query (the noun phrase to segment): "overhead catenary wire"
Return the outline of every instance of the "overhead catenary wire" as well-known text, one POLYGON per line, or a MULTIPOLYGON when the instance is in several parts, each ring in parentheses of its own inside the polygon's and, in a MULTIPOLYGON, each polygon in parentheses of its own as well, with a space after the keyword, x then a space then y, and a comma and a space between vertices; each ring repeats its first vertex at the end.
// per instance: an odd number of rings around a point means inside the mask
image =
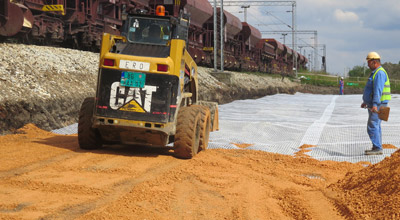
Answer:
POLYGON ((277 20, 281 22, 281 23, 285 25, 291 29, 292 29, 292 26, 286 23, 282 20, 278 18, 278 17, 267 11, 264 11, 265 13, 273 17, 277 20))
MULTIPOLYGON (((253 1, 230 1, 228 0, 224 2, 221 0, 219 1, 226 6, 243 6, 243 4, 246 4, 250 6, 291 6, 292 10, 289 12, 292 12, 292 50, 296 50, 295 46, 296 44, 296 36, 295 38, 296 32, 296 1, 253 1)), ((297 55, 293 56, 293 69, 295 72, 296 78, 297 76, 297 61, 296 56, 297 55)))

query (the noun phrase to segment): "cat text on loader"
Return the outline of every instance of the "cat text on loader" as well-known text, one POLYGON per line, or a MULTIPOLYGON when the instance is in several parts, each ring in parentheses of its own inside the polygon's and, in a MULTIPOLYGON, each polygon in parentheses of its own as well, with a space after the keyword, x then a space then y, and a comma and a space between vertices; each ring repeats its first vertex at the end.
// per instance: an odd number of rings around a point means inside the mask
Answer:
POLYGON ((191 158, 199 152, 207 148, 210 131, 218 130, 218 103, 198 101, 198 79, 197 66, 186 49, 189 20, 183 16, 175 17, 129 14, 124 22, 120 37, 104 33, 102 40, 96 97, 86 98, 82 104, 79 116, 78 137, 80 147, 84 149, 95 149, 100 147, 104 144, 127 144, 160 147, 173 142, 175 156, 181 158, 191 158))

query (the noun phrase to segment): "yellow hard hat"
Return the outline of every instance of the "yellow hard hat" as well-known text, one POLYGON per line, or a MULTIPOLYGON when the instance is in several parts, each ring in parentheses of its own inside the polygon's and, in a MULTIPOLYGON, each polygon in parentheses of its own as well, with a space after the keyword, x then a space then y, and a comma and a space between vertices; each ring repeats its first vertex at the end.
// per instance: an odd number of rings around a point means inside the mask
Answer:
POLYGON ((368 54, 366 60, 379 60, 381 59, 380 55, 376 52, 371 52, 369 53, 368 54))

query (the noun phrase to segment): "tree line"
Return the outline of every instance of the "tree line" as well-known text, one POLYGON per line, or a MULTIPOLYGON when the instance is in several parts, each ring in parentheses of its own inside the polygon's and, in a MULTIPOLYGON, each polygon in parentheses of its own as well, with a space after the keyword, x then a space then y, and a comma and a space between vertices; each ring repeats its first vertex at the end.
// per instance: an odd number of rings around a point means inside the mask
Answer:
MULTIPOLYGON (((394 64, 389 62, 382 64, 382 67, 386 70, 388 74, 390 79, 400 79, 400 60, 398 64, 394 64)), ((365 66, 354 66, 352 70, 349 71, 349 76, 352 77, 368 77, 371 72, 367 65, 365 66)))

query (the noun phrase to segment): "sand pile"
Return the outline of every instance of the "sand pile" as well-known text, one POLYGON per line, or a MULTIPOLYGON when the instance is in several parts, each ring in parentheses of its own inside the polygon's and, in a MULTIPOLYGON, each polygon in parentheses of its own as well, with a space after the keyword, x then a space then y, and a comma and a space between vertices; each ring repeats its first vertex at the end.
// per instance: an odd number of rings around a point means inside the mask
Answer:
POLYGON ((363 169, 354 173, 348 173, 344 179, 333 185, 331 187, 338 191, 342 191, 342 199, 353 214, 355 216, 360 219, 400 219, 400 151, 397 151, 390 156, 386 158, 381 162, 363 169))

